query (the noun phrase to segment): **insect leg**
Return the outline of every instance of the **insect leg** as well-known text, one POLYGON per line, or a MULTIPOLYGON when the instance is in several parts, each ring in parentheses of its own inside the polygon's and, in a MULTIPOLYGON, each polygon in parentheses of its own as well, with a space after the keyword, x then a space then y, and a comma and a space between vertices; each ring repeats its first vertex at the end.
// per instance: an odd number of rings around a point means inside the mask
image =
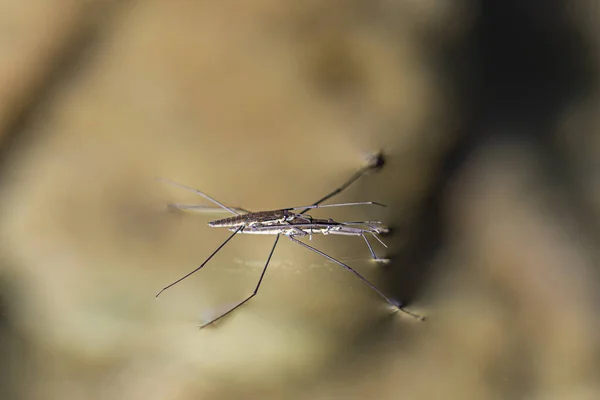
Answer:
POLYGON ((364 233, 361 235, 368 247, 371 253, 372 257, 375 261, 385 261, 385 260, 378 257, 377 256, 374 251, 371 245, 366 237, 364 233))
MULTIPOLYGON (((384 159, 382 154, 378 153, 369 160, 369 164, 365 166, 358 171, 349 179, 343 184, 339 187, 319 200, 312 205, 318 205, 332 197, 338 194, 344 190, 363 175, 369 171, 378 169, 382 167, 384 163, 384 159)), ((306 208, 308 209, 301 211, 300 214, 303 214, 310 209, 306 208)))
POLYGON ((158 297, 161 293, 180 282, 193 274, 199 270, 219 251, 238 233, 245 227, 241 225, 237 230, 232 233, 209 257, 198 267, 192 271, 177 280, 165 287, 157 293, 155 297, 158 297))
POLYGON ((355 270, 349 266, 336 259, 317 249, 305 243, 294 238, 292 234, 288 236, 293 242, 297 243, 314 252, 320 255, 341 266, 350 272, 351 272, 366 284, 383 298, 390 304, 397 308, 401 311, 417 319, 421 320, 425 320, 425 317, 419 315, 411 312, 403 308, 403 306, 394 301, 388 297, 376 287, 355 270))
POLYGON ((306 209, 301 213, 303 213, 311 209, 319 208, 336 207, 340 207, 360 205, 375 205, 384 207, 388 207, 386 205, 381 203, 370 201, 366 201, 362 202, 357 202, 341 203, 322 205, 317 204, 305 206, 301 206, 286 208, 282 210, 287 210, 306 209))
MULTIPOLYGON (((178 209, 184 211, 188 211, 204 213, 222 213, 225 211, 229 211, 220 208, 200 205, 192 204, 188 204, 170 203, 166 205, 170 208, 178 209)), ((231 207, 231 209, 237 212, 246 214, 251 212, 239 207, 231 207)))
POLYGON ((189 191, 191 191, 201 196, 217 205, 223 209, 228 211, 233 214, 240 215, 239 213, 221 203, 215 199, 202 192, 198 190, 176 182, 166 178, 161 177, 157 177, 156 180, 162 181, 170 184, 176 186, 180 187, 189 191))
POLYGON ((386 248, 388 247, 378 236, 375 232, 369 232, 378 242, 379 240, 379 242, 382 246, 386 248))
POLYGON ((200 326, 200 330, 201 329, 219 320, 232 312, 247 302, 258 293, 258 291, 271 259, 280 236, 280 234, 278 234, 273 245, 266 262, 255 289, 253 293, 245 299, 224 313, 210 321, 200 326))

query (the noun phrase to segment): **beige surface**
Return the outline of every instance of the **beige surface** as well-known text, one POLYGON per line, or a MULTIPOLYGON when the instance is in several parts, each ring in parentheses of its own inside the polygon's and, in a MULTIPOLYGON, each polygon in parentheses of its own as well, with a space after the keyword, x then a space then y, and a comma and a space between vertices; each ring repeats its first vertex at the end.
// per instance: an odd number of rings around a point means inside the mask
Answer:
MULTIPOLYGON (((382 219, 398 230, 388 240, 390 254, 402 254, 411 234, 411 225, 442 156, 453 144, 454 103, 418 39, 426 31, 451 44, 468 24, 468 15, 420 2, 380 2, 369 15, 360 6, 341 6, 337 1, 312 1, 293 6, 281 1, 167 1, 89 2, 47 1, 43 10, 24 1, 19 8, 0 1, 8 46, 2 47, 0 73, 2 134, 17 139, 3 164, 0 210, 1 268, 9 329, 0 337, 11 361, 3 371, 12 395, 30 399, 367 398, 459 399, 548 398, 592 399, 597 392, 598 308, 594 240, 571 221, 569 205, 548 185, 535 148, 512 142, 489 143, 478 149, 472 161, 450 186, 448 200, 443 206, 446 240, 426 267, 434 272, 418 283, 411 309, 430 317, 424 324, 391 312, 378 297, 346 271, 282 238, 259 296, 217 326, 199 332, 198 323, 252 291, 273 240, 267 237, 237 237, 201 272, 154 300, 155 292, 199 264, 228 234, 205 225, 212 216, 168 212, 167 202, 202 202, 196 195, 152 180, 159 175, 199 188, 227 204, 254 210, 310 204, 351 176, 369 153, 383 148, 389 163, 378 173, 367 176, 337 199, 341 201, 376 200, 390 205, 389 209, 357 208, 313 212, 341 220, 382 219), (43 65, 61 65, 53 57, 66 57, 64 48, 82 31, 90 35, 89 45, 73 56, 68 73, 52 75, 43 65), (36 101, 37 89, 50 74, 56 82, 36 101), (22 109, 29 112, 26 125, 10 122, 22 109), (440 24, 465 18, 442 32, 440 24)), ((320 237, 310 243, 352 265, 383 287, 392 286, 391 273, 412 266, 373 264, 361 238, 320 237)), ((582 137, 568 148, 576 155, 587 145, 582 137)), ((574 111, 581 125, 590 119, 574 111)), ((578 128, 565 121, 565 132, 578 128)))

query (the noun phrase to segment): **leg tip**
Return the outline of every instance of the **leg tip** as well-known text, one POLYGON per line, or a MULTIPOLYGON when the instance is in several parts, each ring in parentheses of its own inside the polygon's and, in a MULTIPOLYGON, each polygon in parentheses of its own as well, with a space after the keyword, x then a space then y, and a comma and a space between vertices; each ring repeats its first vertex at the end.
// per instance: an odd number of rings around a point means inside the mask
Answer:
POLYGON ((404 308, 404 303, 399 302, 395 304, 397 309, 396 311, 399 311, 419 321, 425 321, 426 317, 415 313, 404 308))
POLYGON ((197 326, 199 330, 202 330, 210 326, 213 326, 213 323, 216 321, 209 321, 211 322, 204 323, 200 325, 197 326))
POLYGON ((381 150, 376 153, 370 156, 368 160, 368 168, 376 170, 378 170, 384 166, 385 162, 384 155, 383 157, 383 153, 381 150))
POLYGON ((378 264, 385 265, 390 263, 391 261, 391 259, 389 258, 373 258, 372 260, 378 264))
POLYGON ((392 233, 392 229, 388 227, 379 227, 375 229, 376 231, 375 233, 382 235, 389 235, 392 233))

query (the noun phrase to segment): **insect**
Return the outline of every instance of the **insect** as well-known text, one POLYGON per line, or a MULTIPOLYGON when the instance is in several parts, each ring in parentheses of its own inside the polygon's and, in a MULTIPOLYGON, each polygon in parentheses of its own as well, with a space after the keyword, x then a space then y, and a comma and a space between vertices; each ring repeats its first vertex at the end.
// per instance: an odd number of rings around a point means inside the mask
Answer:
MULTIPOLYGON (((305 213, 309 210, 319 208, 364 205, 385 206, 376 202, 358 202, 331 204, 323 205, 322 203, 341 192, 366 173, 372 170, 379 169, 383 164, 383 156, 379 154, 372 158, 368 164, 357 172, 341 186, 311 205, 287 208, 276 210, 253 212, 239 208, 231 208, 200 191, 165 178, 156 178, 162 181, 191 191, 210 201, 235 216, 208 222, 208 226, 227 228, 232 233, 200 266, 168 285, 158 292, 157 297, 165 291, 200 270, 237 234, 275 235, 276 237, 253 293, 219 316, 201 325, 200 329, 212 324, 233 312, 247 302, 257 294, 271 259, 281 235, 339 265, 356 276, 395 308, 419 320, 424 320, 424 317, 406 310, 402 304, 398 303, 387 296, 353 268, 297 238, 308 236, 310 240, 314 234, 333 235, 361 236, 368 247, 372 258, 377 261, 385 261, 377 256, 367 238, 367 234, 373 237, 381 244, 387 247, 377 235, 389 231, 378 221, 338 222, 331 219, 317 219, 305 213)), ((214 208, 199 205, 169 204, 170 207, 185 210, 210 211, 214 208)))

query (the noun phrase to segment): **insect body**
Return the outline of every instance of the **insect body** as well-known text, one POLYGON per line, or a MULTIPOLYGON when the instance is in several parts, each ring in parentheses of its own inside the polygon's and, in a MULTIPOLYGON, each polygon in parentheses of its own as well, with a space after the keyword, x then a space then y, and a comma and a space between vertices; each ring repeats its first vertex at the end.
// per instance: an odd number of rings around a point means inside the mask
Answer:
MULTIPOLYGON (((294 219, 283 223, 270 223, 266 224, 260 223, 249 226, 239 233, 248 234, 272 234, 295 235, 302 236, 318 234, 329 235, 362 236, 368 233, 380 240, 376 235, 382 233, 386 233, 388 229, 381 227, 382 228, 368 227, 362 228, 331 220, 313 219, 309 222, 298 219, 294 219)), ((235 231, 235 227, 230 227, 229 231, 235 231)))
MULTIPOLYGON (((315 234, 331 235, 362 236, 374 260, 381 261, 376 255, 367 238, 367 234, 375 238, 381 245, 386 246, 377 235, 388 231, 379 221, 347 222, 337 222, 331 219, 316 219, 304 213, 314 208, 337 207, 357 205, 384 205, 374 202, 358 202, 322 205, 321 203, 339 193, 364 174, 370 170, 379 168, 383 163, 382 158, 379 154, 371 163, 359 171, 341 186, 310 206, 303 206, 267 211, 251 212, 238 208, 230 208, 202 192, 164 178, 158 178, 166 182, 194 192, 217 205, 223 210, 231 212, 234 216, 209 222, 209 226, 229 229, 232 233, 199 267, 162 289, 156 296, 198 271, 237 234, 272 235, 276 237, 256 287, 253 293, 223 314, 200 326, 202 328, 219 320, 244 304, 256 295, 278 242, 281 235, 288 237, 292 241, 334 262, 355 275, 388 302, 399 310, 420 320, 424 318, 405 309, 402 305, 391 299, 352 268, 329 255, 297 239, 297 237, 311 236, 315 234), (302 209, 299 213, 293 211, 302 209)), ((186 210, 207 210, 206 206, 174 204, 170 204, 171 207, 186 210)))
POLYGON ((213 221, 209 221, 208 225, 212 227, 222 227, 233 228, 243 226, 250 226, 263 223, 265 224, 272 223, 282 223, 289 219, 295 218, 295 214, 286 209, 280 210, 252 212, 245 214, 213 221))

